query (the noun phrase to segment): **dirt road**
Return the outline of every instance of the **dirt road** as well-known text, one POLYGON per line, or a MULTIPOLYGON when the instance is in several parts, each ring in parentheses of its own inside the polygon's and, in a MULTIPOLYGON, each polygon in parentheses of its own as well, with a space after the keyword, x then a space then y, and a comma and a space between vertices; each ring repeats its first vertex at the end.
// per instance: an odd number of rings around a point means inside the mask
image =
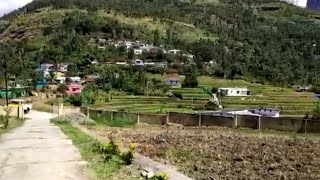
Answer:
POLYGON ((61 131, 58 127, 50 124, 51 114, 42 112, 33 111, 26 117, 31 120, 26 120, 23 126, 16 129, 0 137, 0 180, 44 180, 42 179, 51 180, 61 180, 72 179, 83 180, 87 179, 83 173, 82 166, 84 163, 81 159, 80 153, 72 143, 61 131))

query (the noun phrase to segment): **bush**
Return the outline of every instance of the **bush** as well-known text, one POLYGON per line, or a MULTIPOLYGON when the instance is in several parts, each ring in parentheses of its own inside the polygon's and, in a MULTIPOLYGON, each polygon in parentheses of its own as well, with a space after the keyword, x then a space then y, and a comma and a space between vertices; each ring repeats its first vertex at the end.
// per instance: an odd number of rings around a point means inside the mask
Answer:
POLYGON ((218 88, 216 87, 212 87, 211 92, 211 93, 216 94, 218 93, 218 88))
POLYGON ((179 99, 183 99, 182 94, 178 92, 173 92, 173 94, 172 92, 173 96, 179 99))
POLYGON ((117 144, 112 140, 109 143, 105 144, 100 143, 98 140, 96 140, 92 143, 91 148, 92 146, 92 151, 101 154, 101 155, 103 162, 107 162, 111 160, 113 157, 117 157, 120 158, 121 162, 121 164, 129 165, 133 163, 135 149, 137 145, 135 144, 130 144, 128 152, 121 153, 119 148, 117 144))
POLYGON ((59 87, 57 88, 57 92, 59 92, 61 94, 66 94, 66 93, 68 89, 67 85, 63 84, 59 85, 59 87))
POLYGON ((218 109, 220 107, 218 105, 212 102, 208 102, 206 106, 205 107, 206 110, 214 110, 214 111, 218 109))
POLYGON ((85 86, 83 90, 84 91, 95 91, 99 89, 99 86, 97 84, 93 83, 89 83, 86 85, 85 86))
POLYGON ((182 85, 182 87, 187 88, 197 88, 198 86, 198 82, 197 78, 195 74, 188 74, 190 75, 186 75, 186 77, 183 82, 182 85))
POLYGON ((137 145, 135 144, 130 144, 129 149, 129 151, 127 152, 125 152, 121 154, 121 158, 124 162, 125 165, 129 165, 132 164, 134 156, 134 153, 137 145))
POLYGON ((309 91, 315 93, 316 94, 320 94, 320 86, 313 86, 312 89, 311 87, 309 91))
POLYGON ((82 104, 82 99, 81 95, 73 95, 75 96, 70 96, 66 98, 66 102, 68 102, 73 105, 76 106, 81 106, 82 104))

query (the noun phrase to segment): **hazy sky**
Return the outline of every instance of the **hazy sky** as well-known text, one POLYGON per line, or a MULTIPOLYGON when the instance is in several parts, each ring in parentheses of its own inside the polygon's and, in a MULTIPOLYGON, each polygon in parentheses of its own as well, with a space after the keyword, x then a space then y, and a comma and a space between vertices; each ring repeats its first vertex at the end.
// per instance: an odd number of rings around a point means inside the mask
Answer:
POLYGON ((298 0, 298 5, 302 7, 306 7, 307 1, 308 0, 298 0))
POLYGON ((23 6, 32 1, 33 0, 0 0, 0 16, 11 11, 23 6))
MULTIPOLYGON (((32 1, 33 0, 0 0, 0 16, 13 10, 23 6, 28 3, 32 1)), ((308 0, 298 0, 298 5, 304 7, 306 6, 306 1, 308 0)))

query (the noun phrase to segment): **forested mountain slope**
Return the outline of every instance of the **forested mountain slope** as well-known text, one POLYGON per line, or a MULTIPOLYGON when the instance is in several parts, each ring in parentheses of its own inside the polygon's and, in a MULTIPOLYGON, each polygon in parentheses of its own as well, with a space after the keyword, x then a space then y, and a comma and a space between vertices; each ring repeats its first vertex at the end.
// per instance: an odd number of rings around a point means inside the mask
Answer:
POLYGON ((23 50, 24 57, 31 62, 37 62, 43 60, 55 62, 64 61, 80 61, 85 58, 106 60, 115 56, 110 52, 99 52, 88 47, 87 42, 90 37, 100 37, 116 39, 122 39, 143 40, 151 42, 157 45, 162 44, 172 48, 181 48, 194 54, 199 72, 231 78, 239 77, 274 83, 279 85, 298 84, 315 84, 320 83, 320 65, 319 61, 320 47, 320 16, 318 12, 302 9, 277 0, 148 0, 92 0, 88 1, 78 0, 34 0, 33 2, 18 10, 4 16, 0 27, 1 35, 1 41, 13 44, 23 50), (203 63, 214 60, 217 65, 210 72, 202 71, 203 63))

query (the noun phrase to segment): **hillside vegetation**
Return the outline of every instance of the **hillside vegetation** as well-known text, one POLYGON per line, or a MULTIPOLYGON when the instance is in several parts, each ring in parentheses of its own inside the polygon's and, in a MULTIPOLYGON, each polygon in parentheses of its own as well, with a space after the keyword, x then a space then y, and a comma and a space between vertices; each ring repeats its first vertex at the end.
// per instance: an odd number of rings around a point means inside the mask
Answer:
MULTIPOLYGON (((224 77, 231 79, 240 78, 263 82, 268 82, 282 86, 297 84, 319 84, 320 69, 319 56, 320 52, 319 13, 314 11, 305 10, 277 0, 188 0, 183 1, 177 0, 93 0, 89 1, 75 0, 36 0, 22 8, 5 15, 0 23, 1 41, 15 46, 16 51, 24 53, 9 53, 13 55, 18 54, 30 64, 46 61, 58 63, 67 61, 72 62, 84 61, 84 59, 106 61, 116 57, 115 53, 98 51, 88 45, 89 37, 98 37, 116 39, 125 39, 146 41, 157 45, 161 44, 168 48, 179 48, 195 55, 195 61, 200 74, 224 77), (212 68, 204 70, 204 62, 214 61, 216 65, 212 68)), ((19 59, 19 57, 13 57, 5 55, 12 59, 19 59)), ((120 53, 123 59, 125 54, 120 53)))

